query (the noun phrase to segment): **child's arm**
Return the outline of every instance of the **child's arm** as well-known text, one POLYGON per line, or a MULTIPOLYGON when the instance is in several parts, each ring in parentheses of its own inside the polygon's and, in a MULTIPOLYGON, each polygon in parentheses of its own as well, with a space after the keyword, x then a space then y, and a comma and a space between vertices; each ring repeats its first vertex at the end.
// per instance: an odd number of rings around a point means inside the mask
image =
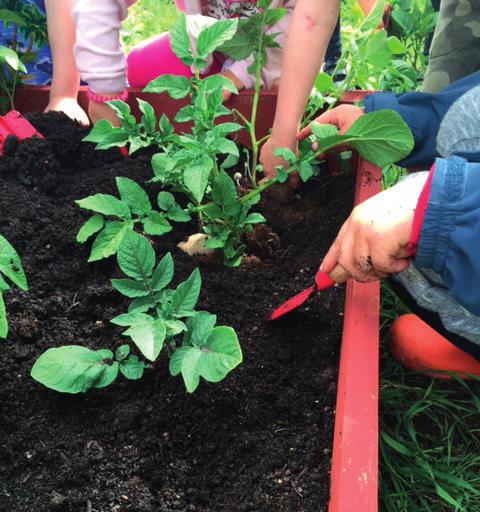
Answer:
POLYGON ((83 124, 89 124, 88 118, 77 102, 78 87, 80 82, 80 76, 75 64, 73 53, 73 48, 75 40, 75 32, 71 16, 72 0, 45 0, 45 7, 47 15, 48 34, 52 60, 53 73, 48 104, 45 111, 62 111, 71 118, 77 120, 83 124))
MULTIPOLYGON (((126 62, 119 35, 122 21, 126 18, 128 6, 132 4, 133 0, 73 0, 73 16, 76 32, 76 39, 74 53, 77 66, 83 80, 88 83, 89 87, 97 96, 118 97, 126 90, 126 62)), ((90 101, 89 108, 90 116, 93 122, 101 118, 106 118, 115 122, 115 116, 107 105, 90 101)))
POLYGON ((286 147, 296 151, 297 146, 296 136, 309 94, 324 58, 324 54, 337 20, 339 5, 339 0, 299 0, 293 15, 287 41, 284 52, 283 66, 275 118, 272 130, 272 136, 262 149, 261 160, 265 176, 269 178, 273 177, 275 173, 275 165, 280 165, 284 163, 283 159, 273 156, 273 150, 278 147, 286 147))

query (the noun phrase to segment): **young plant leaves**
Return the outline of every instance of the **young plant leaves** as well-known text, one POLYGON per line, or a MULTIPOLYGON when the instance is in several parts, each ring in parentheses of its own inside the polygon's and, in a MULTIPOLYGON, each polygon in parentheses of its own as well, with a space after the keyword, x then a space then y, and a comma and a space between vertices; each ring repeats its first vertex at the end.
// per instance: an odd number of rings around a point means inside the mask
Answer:
POLYGON ((356 120, 346 132, 345 137, 349 139, 350 143, 360 154, 366 160, 382 168, 398 161, 408 155, 412 150, 414 146, 414 142, 413 137, 408 127, 399 114, 389 110, 381 110, 379 111, 365 114, 356 120))
POLYGON ((27 280, 18 254, 11 244, 0 234, 0 278, 2 273, 8 278, 19 288, 24 291, 28 290, 27 280))
POLYGON ((117 378, 119 362, 113 361, 113 353, 109 350, 92 350, 85 347, 72 345, 49 349, 41 355, 32 368, 31 375, 34 379, 50 389, 65 393, 76 393, 85 392, 91 388, 103 388, 112 383, 117 378))
POLYGON ((148 83, 144 90, 145 92, 154 93, 160 93, 167 92, 172 99, 182 99, 192 92, 192 88, 191 81, 185 77, 173 75, 163 75, 148 83))
POLYGON ((206 381, 215 383, 221 381, 233 369, 242 362, 242 355, 240 346, 235 331, 229 327, 223 326, 214 328, 208 338, 203 340, 199 346, 184 346, 175 351, 170 360, 169 370, 172 375, 175 376, 181 373, 188 393, 193 393, 199 384, 200 377, 203 377, 206 381))
POLYGON ((196 58, 205 59, 219 47, 234 36, 237 29, 238 20, 235 18, 218 21, 207 27, 202 30, 199 35, 196 42, 196 58))
POLYGON ((153 269, 155 262, 155 253, 149 241, 144 237, 134 232, 130 231, 125 235, 123 240, 118 249, 117 260, 122 272, 126 275, 137 280, 142 280, 152 275, 153 269))
POLYGON ((170 40, 170 46, 173 52, 181 61, 181 62, 187 66, 191 66, 193 64, 194 60, 192 52, 190 48, 190 39, 187 31, 186 18, 185 14, 181 13, 176 22, 172 27, 169 34, 170 40))
POLYGON ((173 294, 171 304, 173 314, 178 317, 185 316, 191 313, 195 307, 196 303, 197 303, 201 288, 201 277, 198 268, 196 268, 189 277, 188 279, 179 285, 173 294))
POLYGON ((116 177, 116 183, 120 196, 122 202, 128 205, 131 212, 137 215, 145 215, 153 209, 147 194, 141 186, 131 179, 123 177, 116 177))
POLYGON ((76 238, 77 242, 81 243, 85 243, 90 237, 99 231, 104 227, 104 217, 99 214, 95 214, 87 221, 85 223, 81 228, 77 234, 76 238))

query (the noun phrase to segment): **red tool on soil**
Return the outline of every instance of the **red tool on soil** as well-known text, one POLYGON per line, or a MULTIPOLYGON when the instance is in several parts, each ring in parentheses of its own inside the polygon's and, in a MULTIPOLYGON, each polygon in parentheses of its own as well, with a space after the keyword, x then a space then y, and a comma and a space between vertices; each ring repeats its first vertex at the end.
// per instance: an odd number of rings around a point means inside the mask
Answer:
POLYGON ((6 138, 11 134, 21 140, 35 136, 42 138, 44 137, 18 112, 13 110, 4 116, 0 116, 0 157, 3 153, 3 146, 6 138))
POLYGON ((270 320, 275 320, 299 307, 311 296, 313 292, 318 292, 326 289, 334 285, 343 283, 347 277, 343 268, 337 265, 331 273, 329 274, 320 271, 319 270, 315 276, 315 284, 289 299, 273 311, 270 316, 270 320))

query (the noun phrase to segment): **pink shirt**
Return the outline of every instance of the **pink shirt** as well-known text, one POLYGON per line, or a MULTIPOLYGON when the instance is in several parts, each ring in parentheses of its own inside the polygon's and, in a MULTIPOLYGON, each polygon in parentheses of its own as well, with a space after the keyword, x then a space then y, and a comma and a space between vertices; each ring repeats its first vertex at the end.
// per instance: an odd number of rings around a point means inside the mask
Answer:
MULTIPOLYGON (((88 83, 92 90, 97 93, 113 93, 122 91, 126 85, 126 61, 119 37, 121 22, 128 16, 128 8, 137 0, 73 0, 73 17, 76 30, 76 41, 74 50, 77 66, 84 81, 88 83)), ((175 0, 177 7, 188 14, 204 14, 220 19, 236 16, 244 17, 256 10, 256 0, 175 0)), ((280 77, 282 58, 282 49, 267 49, 267 60, 261 74, 262 84, 267 87, 272 87, 280 77)), ((283 47, 293 11, 297 0, 273 0, 272 7, 285 7, 287 12, 280 22, 268 29, 267 33, 280 33, 275 40, 283 47)), ((228 63, 231 71, 249 88, 254 86, 254 78, 246 71, 252 61, 251 57, 242 61, 228 63)))

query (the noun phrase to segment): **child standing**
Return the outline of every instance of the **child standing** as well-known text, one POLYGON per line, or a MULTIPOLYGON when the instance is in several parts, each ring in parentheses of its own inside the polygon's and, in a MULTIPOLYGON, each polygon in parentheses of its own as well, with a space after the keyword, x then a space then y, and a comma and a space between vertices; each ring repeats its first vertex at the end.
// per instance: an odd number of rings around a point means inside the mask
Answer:
MULTIPOLYGON (((113 98, 126 98, 127 72, 130 85, 142 88, 151 80, 163 74, 171 73, 186 76, 192 76, 191 70, 180 62, 170 49, 168 34, 161 34, 135 47, 126 59, 120 44, 119 35, 121 23, 127 16, 128 8, 136 0, 74 0, 73 17, 76 28, 75 58, 83 80, 89 84, 89 111, 92 122, 104 118, 115 122, 114 112, 104 103, 113 98)), ((187 14, 187 28, 194 39, 206 24, 210 24, 212 19, 225 19, 235 17, 245 18, 259 11, 255 0, 175 0, 177 7, 187 14)), ((247 70, 252 61, 251 57, 242 61, 234 62, 229 59, 211 59, 202 73, 207 74, 221 73, 232 81, 239 90, 252 87, 255 79, 247 70)), ((267 50, 267 59, 261 75, 262 85, 269 88, 277 84, 281 73, 282 57, 282 48, 275 48, 267 50)), ((268 29, 267 33, 278 33, 276 40, 283 47, 290 22, 292 12, 298 0, 273 0, 272 7, 284 7, 287 11, 285 15, 279 22, 268 29)))

